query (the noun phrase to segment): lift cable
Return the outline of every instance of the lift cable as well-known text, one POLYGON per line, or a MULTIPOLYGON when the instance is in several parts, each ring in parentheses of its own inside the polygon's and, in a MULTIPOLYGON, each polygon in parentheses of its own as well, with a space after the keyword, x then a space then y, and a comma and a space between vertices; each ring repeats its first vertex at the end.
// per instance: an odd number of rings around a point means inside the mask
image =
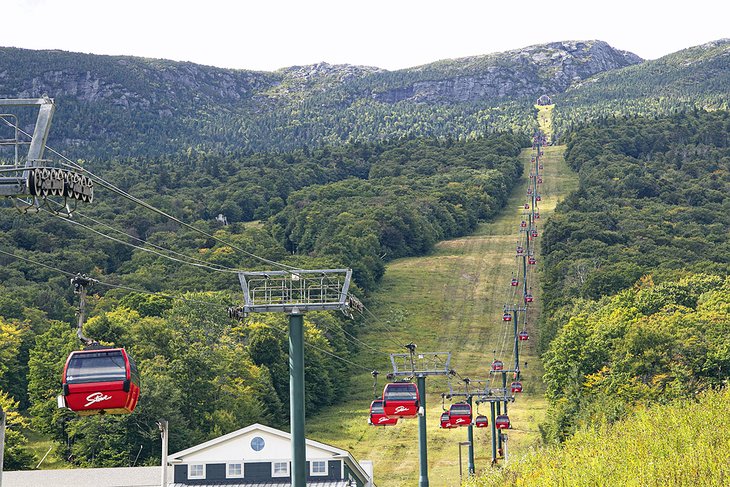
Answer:
POLYGON ((151 253, 178 263, 184 264, 213 271, 229 273, 237 273, 237 271, 233 270, 222 269, 214 267, 207 263, 203 264, 197 263, 176 258, 166 254, 147 248, 136 245, 106 234, 80 222, 68 218, 48 210, 43 209, 48 213, 66 222, 86 229, 100 236, 113 241, 139 250, 144 252, 151 253))
POLYGON ((395 334, 393 330, 387 322, 386 322, 373 313, 368 307, 363 304, 362 306, 364 311, 377 323, 382 325, 386 328, 387 334, 384 336, 399 348, 399 349, 403 347, 403 343, 395 338, 395 334))
POLYGON ((76 211, 74 215, 87 219, 98 225, 102 226, 120 234, 124 235, 145 245, 148 245, 159 250, 169 252, 182 258, 208 266, 213 266, 217 267, 219 271, 224 272, 238 273, 243 271, 242 270, 233 268, 210 262, 170 249, 160 246, 146 240, 136 237, 93 218, 89 216, 76 211))
MULTIPOLYGON (((321 348, 305 340, 303 343, 313 349, 328 355, 343 362, 358 368, 366 371, 372 374, 373 368, 371 367, 366 367, 360 364, 344 358, 334 353, 327 350, 321 348)), ((288 336, 288 332, 273 325, 266 323, 264 323, 265 326, 279 333, 283 336, 288 336)))
MULTIPOLYGON (((90 281, 100 285, 112 288, 121 289, 148 295, 158 296, 170 299, 199 304, 203 304, 220 308, 221 304, 212 302, 178 296, 171 295, 164 293, 148 291, 143 289, 135 288, 127 286, 108 283, 95 278, 89 278, 90 281)), ((61 273, 74 278, 77 274, 31 259, 0 249, 0 253, 16 259, 20 260, 61 273)))
MULTIPOLYGON (((126 192, 99 176, 84 168, 56 150, 46 145, 46 149, 67 162, 68 164, 61 163, 62 166, 70 167, 86 174, 100 185, 121 196, 149 210, 173 221, 184 227, 194 231, 209 238, 211 238, 242 253, 243 254, 260 261, 286 270, 297 270, 297 268, 262 257, 241 248, 179 219, 156 207, 126 192)), ((32 136, 7 120, 3 119, 6 124, 17 129, 32 140, 32 136)))
MULTIPOLYGON (((118 285, 105 282, 95 278, 88 277, 88 280, 93 283, 112 288, 127 290, 144 294, 158 296, 170 299, 199 304, 203 304, 221 309, 221 304, 212 302, 155 292, 145 290, 122 285, 118 285)), ((2 254, 46 268, 71 277, 76 277, 79 273, 74 273, 40 262, 8 252, 0 249, 0 254, 2 254)), ((372 372, 372 368, 368 368, 339 356, 327 350, 323 349, 305 341, 304 343, 314 349, 338 359, 342 361, 372 372)), ((270 325, 266 325, 277 331, 285 332, 284 331, 270 325)), ((374 349, 376 352, 388 355, 387 353, 374 349)))

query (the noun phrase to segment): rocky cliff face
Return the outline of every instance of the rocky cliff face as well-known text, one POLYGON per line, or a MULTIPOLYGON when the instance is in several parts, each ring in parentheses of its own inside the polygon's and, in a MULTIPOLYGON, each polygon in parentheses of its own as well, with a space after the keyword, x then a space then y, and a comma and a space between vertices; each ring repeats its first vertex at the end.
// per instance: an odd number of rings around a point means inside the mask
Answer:
POLYGON ((371 93, 373 98, 381 102, 393 103, 404 100, 433 103, 458 102, 475 102, 493 99, 518 98, 524 96, 538 96, 544 93, 552 94, 564 92, 571 84, 601 72, 624 67, 642 62, 641 58, 631 53, 614 49, 603 41, 566 41, 534 46, 492 55, 445 61, 412 69, 420 78, 408 85, 371 93))
MULTIPOLYGON (((482 110, 517 99, 531 120, 530 108, 523 98, 563 93, 570 84, 593 75, 641 62, 637 56, 611 48, 603 41, 568 41, 534 46, 497 54, 442 61, 399 71, 388 71, 373 67, 321 63, 266 72, 224 69, 188 63, 120 56, 105 56, 55 51, 36 51, 0 47, 0 98, 37 97, 45 94, 56 99, 59 112, 51 135, 85 156, 96 154, 137 155, 159 154, 194 146, 250 150, 285 150, 306 145, 410 136, 480 135, 486 127, 482 110)), ((488 115, 490 130, 512 128, 513 115, 505 117, 488 115)))
POLYGON ((0 97, 36 97, 45 93, 54 98, 69 98, 77 101, 93 103, 100 102, 132 109, 144 109, 166 107, 173 108, 203 102, 222 104, 234 102, 250 97, 254 92, 275 83, 279 77, 269 73, 224 69, 187 63, 122 56, 106 56, 82 54, 59 51, 35 51, 11 48, 0 48, 0 97))
POLYGON ((257 95, 279 99, 291 96, 299 100, 308 96, 345 90, 351 99, 362 97, 388 103, 410 100, 423 103, 447 103, 474 102, 562 92, 572 83, 602 72, 642 62, 638 56, 614 49, 603 41, 567 41, 529 47, 497 54, 443 61, 423 66, 392 72, 373 67, 320 64, 285 68, 274 73, 231 70, 193 64, 130 57, 87 55, 56 51, 32 51, 0 47, 0 97, 34 97, 46 93, 53 97, 68 97, 87 102, 104 102, 129 108, 169 107, 205 103, 232 105, 257 95))

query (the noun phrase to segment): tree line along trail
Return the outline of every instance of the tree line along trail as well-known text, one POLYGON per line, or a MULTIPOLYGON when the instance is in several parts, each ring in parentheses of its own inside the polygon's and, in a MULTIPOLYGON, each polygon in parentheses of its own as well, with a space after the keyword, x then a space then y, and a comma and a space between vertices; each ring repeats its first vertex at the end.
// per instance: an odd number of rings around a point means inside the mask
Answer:
MULTIPOLYGON (((502 308, 508 297, 510 279, 517 266, 515 248, 527 190, 533 149, 524 149, 520 156, 526 170, 499 216, 490 222, 481 224, 472 235, 439 243, 432 254, 424 257, 399 259, 388 264, 386 273, 370 307, 403 339, 417 343, 419 351, 451 351, 451 365, 463 376, 475 380, 488 380, 489 366, 494 357, 493 350, 501 350, 505 327, 514 326, 501 320, 502 308)), ((368 407, 373 395, 373 380, 368 373, 353 378, 355 386, 350 400, 307 419, 307 436, 350 450, 356 459, 373 459, 375 479, 380 487, 411 485, 418 477, 418 420, 405 420, 391 428, 375 428, 367 424, 368 407)), ((541 379, 543 371, 537 355, 538 318, 541 307, 541 293, 539 280, 530 284, 536 301, 531 305, 528 327, 531 337, 521 351, 522 375, 525 390, 508 409, 513 428, 508 430, 510 454, 515 454, 539 439, 538 423, 542 421, 547 405, 541 379)), ((446 379, 432 377, 427 384, 427 411, 429 478, 432 485, 459 485, 458 442, 466 440, 466 429, 440 430, 437 422, 442 410, 441 393, 449 391, 446 379)), ((544 146, 539 228, 541 232, 558 202, 578 186, 577 175, 568 168, 563 159, 564 146, 544 146)), ((488 466, 491 458, 489 428, 474 430, 477 473, 488 466)), ((388 345, 382 336, 385 330, 376 323, 361 333, 360 338, 378 348, 386 349, 388 345)), ((390 365, 384 363, 378 387, 381 391, 390 365)), ((362 362, 374 356, 367 350, 362 350, 362 362)), ((540 264, 539 237, 536 241, 536 256, 540 264)), ((488 414, 489 405, 481 405, 480 414, 488 414)), ((511 353, 509 342, 505 353, 511 353)), ((452 380, 454 389, 460 386, 452 380)), ((403 350, 389 350, 399 354, 403 350)))

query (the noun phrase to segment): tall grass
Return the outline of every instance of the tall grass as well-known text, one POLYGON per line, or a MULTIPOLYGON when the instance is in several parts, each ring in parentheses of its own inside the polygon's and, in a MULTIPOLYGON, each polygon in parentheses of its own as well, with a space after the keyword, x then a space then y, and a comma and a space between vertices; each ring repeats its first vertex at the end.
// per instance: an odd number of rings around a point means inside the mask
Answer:
POLYGON ((730 486, 730 389, 704 393, 695 401, 684 401, 638 410, 620 423, 581 430, 562 446, 537 448, 511 460, 505 467, 491 470, 465 484, 472 487, 497 486, 635 486, 730 486))

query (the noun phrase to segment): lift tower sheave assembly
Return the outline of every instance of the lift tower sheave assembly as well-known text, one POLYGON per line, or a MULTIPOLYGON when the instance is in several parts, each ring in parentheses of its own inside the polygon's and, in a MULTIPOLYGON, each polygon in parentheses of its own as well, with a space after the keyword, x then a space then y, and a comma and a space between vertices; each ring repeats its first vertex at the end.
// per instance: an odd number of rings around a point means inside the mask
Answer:
POLYGON ((305 487, 307 474, 306 467, 305 416, 304 346, 304 324, 303 313, 307 311, 336 310, 347 312, 350 307, 357 308, 358 301, 348 295, 352 272, 350 269, 307 270, 294 269, 285 271, 242 272, 238 274, 244 295, 243 307, 229 310, 230 316, 245 317, 250 313, 261 312, 281 312, 289 314, 290 415, 292 455, 291 482, 292 487, 305 487))
MULTIPOLYGON (((93 198, 93 182, 89 177, 79 172, 52 166, 49 161, 43 158, 51 123, 55 110, 55 102, 46 96, 35 99, 0 99, 0 128, 7 127, 14 129, 12 138, 0 138, 0 147, 14 146, 13 164, 0 165, 0 196, 13 198, 16 208, 24 212, 33 207, 38 208, 45 203, 48 197, 59 197, 64 199, 62 206, 69 215, 72 211, 67 200, 91 202, 93 198), (38 114, 30 141, 21 139, 20 134, 27 135, 21 130, 17 114, 7 112, 13 109, 39 106, 38 114), (20 162, 20 149, 29 146, 25 162, 20 162)), ((49 208, 52 212, 58 210, 49 208)))
POLYGON ((426 423, 426 389, 425 380, 427 376, 448 376, 451 372, 450 366, 451 352, 415 352, 415 344, 410 344, 406 346, 411 353, 395 354, 390 354, 393 371, 392 376, 396 378, 401 377, 416 377, 420 397, 419 430, 419 470, 420 470, 418 487, 429 487, 427 446, 426 423))

